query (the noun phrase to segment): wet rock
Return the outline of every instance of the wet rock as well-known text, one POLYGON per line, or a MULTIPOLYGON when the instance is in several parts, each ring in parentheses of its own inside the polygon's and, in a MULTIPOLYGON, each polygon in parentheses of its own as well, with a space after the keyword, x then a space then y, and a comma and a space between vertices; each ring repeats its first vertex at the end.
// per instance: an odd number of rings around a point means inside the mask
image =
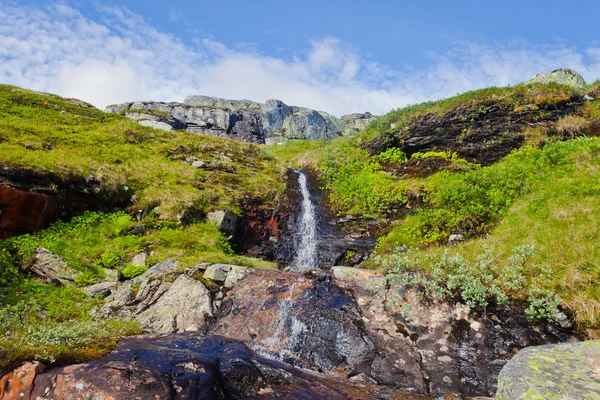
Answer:
POLYGON ((355 376, 365 372, 375 356, 375 348, 368 335, 364 332, 362 319, 356 303, 341 290, 323 280, 299 273, 284 273, 276 271, 249 270, 244 280, 244 284, 235 286, 227 295, 217 313, 218 322, 213 330, 215 334, 224 335, 243 341, 253 348, 281 357, 294 364, 348 376, 355 376))
POLYGON ((67 264, 65 260, 42 247, 37 247, 35 254, 35 263, 30 267, 30 271, 34 274, 36 278, 44 282, 51 283, 62 286, 78 286, 76 279, 81 273, 67 266, 67 264))
POLYGON ((0 399, 9 400, 26 400, 35 399, 36 397, 32 396, 31 393, 36 376, 44 370, 44 366, 39 362, 36 361, 32 362, 27 362, 16 369, 6 374, 0 378, 0 399))
POLYGON ((116 399, 238 399, 253 398, 276 399, 314 399, 325 398, 335 400, 350 399, 389 399, 408 400, 420 398, 392 389, 371 385, 361 385, 301 370, 284 363, 260 356, 241 343, 218 336, 203 337, 196 334, 174 334, 166 337, 149 336, 125 339, 117 349, 99 361, 53 368, 28 375, 35 380, 30 379, 21 386, 10 384, 0 386, 0 391, 4 390, 2 399, 41 398, 52 400, 91 398, 116 399), (21 397, 20 393, 26 393, 27 397, 21 397))
POLYGON ((227 235, 234 235, 238 231, 239 221, 239 217, 234 213, 230 211, 226 210, 221 210, 208 213, 207 218, 215 223, 218 229, 227 235))
POLYGON ((498 390, 496 396, 497 400, 522 399, 595 399, 600 398, 600 341, 587 341, 587 342, 530 347, 520 351, 501 371, 498 381, 498 390))
POLYGON ((83 290, 86 295, 93 297, 108 297, 117 286, 117 282, 101 282, 96 284, 84 287, 83 290))
POLYGON ((585 81, 582 76, 575 71, 571 69, 565 68, 561 68, 548 73, 541 73, 536 75, 530 80, 526 83, 548 83, 553 82, 569 86, 580 89, 584 89, 587 85, 585 81))

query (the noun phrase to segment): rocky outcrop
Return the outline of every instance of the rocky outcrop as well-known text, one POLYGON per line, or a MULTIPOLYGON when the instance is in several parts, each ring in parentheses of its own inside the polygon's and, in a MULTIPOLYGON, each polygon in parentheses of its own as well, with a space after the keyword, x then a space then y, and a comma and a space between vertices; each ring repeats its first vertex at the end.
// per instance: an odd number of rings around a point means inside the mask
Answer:
POLYGON ((536 75, 530 80, 526 83, 547 83, 554 82, 560 84, 570 86, 579 89, 584 89, 587 85, 585 81, 582 76, 575 71, 571 69, 565 68, 561 68, 548 73, 541 73, 536 75))
POLYGON ((192 331, 206 331, 210 325, 210 321, 213 313, 210 293, 202 283, 182 273, 177 263, 170 259, 152 267, 143 274, 122 284, 106 298, 104 306, 93 314, 98 318, 116 316, 136 319, 146 331, 156 333, 166 333, 192 331))
POLYGON ((323 112, 300 107, 289 106, 279 100, 269 100, 263 104, 245 100, 230 100, 199 95, 187 97, 183 103, 145 102, 133 102, 108 106, 106 111, 121 114, 143 125, 166 130, 187 130, 191 132, 235 139, 255 143, 274 143, 289 139, 327 140, 343 135, 353 134, 365 128, 374 118, 370 113, 346 115, 340 119, 323 112))
POLYGON ((497 400, 527 399, 543 399, 548 400, 571 399, 600 399, 600 341, 586 341, 588 342, 532 347, 520 351, 501 371, 498 382, 497 400))
POLYGON ((33 264, 29 269, 37 279, 43 282, 55 284, 61 286, 77 286, 77 277, 82 273, 67 266, 65 260, 42 247, 38 247, 35 252, 35 260, 33 264))
POLYGON ((498 373, 515 352, 524 347, 567 339, 569 334, 563 334, 551 326, 533 327, 518 310, 488 308, 486 317, 464 305, 440 301, 426 300, 417 288, 412 289, 389 285, 384 276, 377 272, 345 267, 334 267, 330 275, 321 272, 295 273, 248 270, 243 279, 228 292, 215 315, 216 323, 211 332, 243 341, 251 347, 295 365, 317 370, 359 381, 371 382, 424 394, 439 395, 450 392, 457 392, 468 396, 491 395, 495 392, 498 373))
POLYGON ((374 385, 357 384, 301 370, 284 363, 260 356, 242 343, 217 336, 203 336, 196 334, 178 334, 165 337, 148 336, 127 339, 114 351, 99 361, 54 368, 44 371, 28 368, 27 379, 20 384, 12 383, 5 387, 0 387, 0 395, 4 389, 3 399, 42 399, 55 400, 88 398, 112 400, 123 399, 243 399, 250 398, 273 399, 388 399, 409 400, 422 398, 395 390, 374 385))

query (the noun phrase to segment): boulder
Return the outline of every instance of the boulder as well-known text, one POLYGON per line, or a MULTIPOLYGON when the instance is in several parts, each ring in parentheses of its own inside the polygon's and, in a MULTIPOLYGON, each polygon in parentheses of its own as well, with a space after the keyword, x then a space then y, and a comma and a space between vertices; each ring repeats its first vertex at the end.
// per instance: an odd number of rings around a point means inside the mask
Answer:
POLYGON ((93 285, 87 286, 83 288, 84 293, 92 297, 108 297, 117 286, 117 282, 108 282, 101 282, 93 285))
POLYGON ((143 274, 133 279, 134 283, 139 283, 153 279, 164 279, 168 277, 173 277, 181 272, 182 272, 177 261, 172 258, 170 258, 160 263, 156 264, 150 268, 143 274))
POLYGON ((345 125, 345 128, 343 132, 345 136, 353 135, 365 130, 367 126, 377 118, 368 112, 364 113, 358 113, 347 115, 342 116, 341 119, 345 125))
POLYGON ((78 286, 76 278, 82 273, 69 267, 68 268, 66 261, 59 256, 52 253, 48 250, 42 247, 38 247, 35 252, 35 263, 30 267, 30 271, 41 281, 63 286, 78 286))
POLYGON ((224 282, 224 287, 230 289, 234 287, 237 283, 244 279, 248 272, 250 272, 248 268, 240 266, 231 266, 231 267, 224 282))
POLYGON ((186 333, 170 335, 166 337, 146 336, 124 339, 118 348, 99 361, 50 368, 45 371, 29 367, 27 379, 17 382, 9 379, 20 374, 18 370, 10 374, 0 382, 0 398, 5 399, 47 399, 51 400, 68 399, 238 399, 255 398, 274 399, 329 399, 334 400, 357 399, 392 399, 413 400, 425 398, 400 391, 371 384, 357 384, 344 379, 330 377, 295 368, 286 363, 261 356, 242 343, 221 337, 186 333))
POLYGON ((584 89, 587 85, 585 81, 582 76, 575 71, 571 69, 566 68, 562 68, 553 71, 549 73, 541 73, 536 75, 526 83, 548 83, 553 82, 573 87, 579 89, 584 89))
POLYGON ((238 266, 226 264, 214 264, 208 267, 207 267, 204 273, 203 277, 212 281, 220 283, 224 283, 226 279, 229 272, 233 268, 238 266))
POLYGON ((207 321, 212 315, 212 310, 210 294, 201 282, 195 280, 186 275, 180 275, 166 291, 149 307, 144 311, 135 317, 146 330, 155 333, 165 333, 206 330, 207 326, 207 321))
POLYGON ((529 399, 559 400, 564 399, 600 399, 600 341, 586 341, 586 342, 530 347, 522 350, 506 364, 499 374, 496 400, 529 399))
POLYGON ((0 379, 0 399, 9 400, 25 400, 36 399, 36 397, 31 395, 35 378, 39 374, 44 370, 44 365, 37 361, 26 362, 16 369, 4 375, 0 379))
POLYGON ((283 125, 283 129, 285 132, 285 137, 289 139, 326 140, 330 140, 340 135, 340 131, 335 126, 330 119, 325 118, 322 114, 316 111, 301 109, 290 116, 286 119, 283 125))
POLYGON ((141 266, 146 266, 146 262, 148 257, 148 254, 145 252, 141 252, 143 253, 136 254, 132 259, 131 264, 141 266))
POLYGON ((234 235, 238 230, 240 220, 238 216, 234 213, 230 211, 226 210, 219 210, 207 214, 207 218, 215 223, 218 229, 227 235, 234 235))

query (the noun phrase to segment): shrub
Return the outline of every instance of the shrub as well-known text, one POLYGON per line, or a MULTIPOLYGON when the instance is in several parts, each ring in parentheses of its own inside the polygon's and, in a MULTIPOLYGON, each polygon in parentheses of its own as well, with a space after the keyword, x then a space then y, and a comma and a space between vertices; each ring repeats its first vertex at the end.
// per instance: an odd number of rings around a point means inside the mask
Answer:
POLYGON ((126 279, 132 279, 140 275, 141 275, 148 270, 148 268, 144 266, 131 264, 129 264, 126 266, 120 271, 122 276, 126 279))
POLYGON ((559 134, 566 138, 572 138, 581 134, 584 134, 587 126, 587 120, 583 117, 572 115, 568 115, 561 118, 557 123, 556 128, 559 134))

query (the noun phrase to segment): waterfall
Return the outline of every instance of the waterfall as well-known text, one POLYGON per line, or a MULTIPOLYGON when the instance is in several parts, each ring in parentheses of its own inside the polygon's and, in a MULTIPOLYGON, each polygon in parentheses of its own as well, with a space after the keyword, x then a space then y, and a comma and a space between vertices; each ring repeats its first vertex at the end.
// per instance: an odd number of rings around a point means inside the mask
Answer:
POLYGON ((317 252, 317 222, 316 211, 310 197, 310 193, 308 188, 306 175, 301 171, 297 171, 298 175, 298 181, 303 198, 302 203, 302 209, 299 223, 296 232, 297 242, 295 252, 295 257, 292 263, 296 270, 306 270, 318 267, 317 252))

